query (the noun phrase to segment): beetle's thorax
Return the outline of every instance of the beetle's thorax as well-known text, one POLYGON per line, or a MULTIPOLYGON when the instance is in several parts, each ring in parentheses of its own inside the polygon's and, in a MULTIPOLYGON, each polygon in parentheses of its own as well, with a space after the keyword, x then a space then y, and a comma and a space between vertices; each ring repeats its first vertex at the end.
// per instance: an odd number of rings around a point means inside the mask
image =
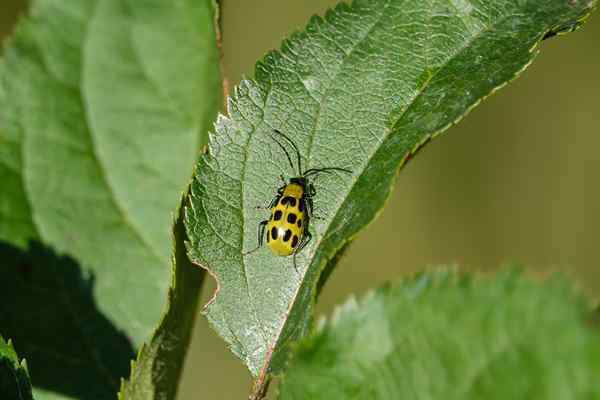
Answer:
POLYGON ((292 179, 289 184, 286 185, 283 192, 282 196, 285 197, 293 197, 297 199, 298 199, 302 198, 305 191, 305 189, 304 185, 300 183, 294 182, 294 179, 292 179))

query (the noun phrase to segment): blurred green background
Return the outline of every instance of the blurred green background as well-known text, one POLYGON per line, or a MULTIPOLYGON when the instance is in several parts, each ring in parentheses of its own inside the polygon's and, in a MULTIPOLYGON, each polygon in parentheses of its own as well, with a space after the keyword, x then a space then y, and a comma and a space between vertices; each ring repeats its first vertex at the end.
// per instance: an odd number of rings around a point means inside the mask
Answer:
MULTIPOLYGON (((467 118, 430 144, 401 171, 393 193, 383 213, 358 237, 332 275, 321 297, 318 309, 320 314, 326 314, 351 293, 361 293, 386 281, 396 279, 426 267, 455 263, 465 270, 492 271, 507 262, 516 261, 526 266, 532 275, 544 275, 554 271, 564 271, 595 303, 600 295, 600 189, 598 175, 600 165, 600 17, 594 16, 580 32, 543 42, 540 57, 520 78, 481 104, 467 118)), ((225 0, 223 8, 223 32, 226 75, 233 86, 243 76, 252 77, 254 63, 268 50, 278 48, 282 39, 305 25, 311 15, 320 14, 337 2, 322 0, 287 1, 265 0, 225 0)), ((252 381, 245 368, 227 349, 225 345, 209 328, 204 318, 199 316, 180 389, 179 399, 245 399, 252 381)), ((19 15, 24 12, 24 0, 0 0, 0 38, 9 33, 19 15)), ((208 298, 212 289, 212 281, 202 296, 208 298)))

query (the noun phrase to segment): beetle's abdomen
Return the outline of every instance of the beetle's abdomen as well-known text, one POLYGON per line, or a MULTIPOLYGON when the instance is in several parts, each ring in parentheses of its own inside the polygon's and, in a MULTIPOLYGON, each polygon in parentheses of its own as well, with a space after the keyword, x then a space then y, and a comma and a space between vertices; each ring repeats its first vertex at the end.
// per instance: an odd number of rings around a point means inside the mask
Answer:
POLYGON ((290 184, 285 187, 281 197, 277 204, 272 208, 271 217, 267 226, 267 243, 273 253, 282 256, 286 256, 291 255, 300 243, 304 235, 305 222, 305 210, 303 194, 303 188, 295 184, 290 184))

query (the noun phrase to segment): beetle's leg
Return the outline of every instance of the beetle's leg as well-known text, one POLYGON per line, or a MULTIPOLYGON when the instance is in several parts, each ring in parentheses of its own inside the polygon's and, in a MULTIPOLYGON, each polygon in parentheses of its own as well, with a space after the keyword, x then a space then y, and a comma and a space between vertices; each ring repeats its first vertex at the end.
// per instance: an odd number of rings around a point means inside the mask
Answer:
POLYGON ((312 238, 312 234, 307 230, 306 230, 300 243, 297 247, 295 251, 295 253, 297 253, 301 251, 310 241, 312 238))
POLYGON ((304 198, 305 198, 305 203, 307 211, 307 215, 311 218, 317 220, 323 220, 324 218, 325 217, 315 215, 313 214, 314 206, 313 200, 311 195, 307 194, 306 194, 304 198))
POLYGON ((268 210, 270 211, 279 201, 281 197, 281 196, 279 193, 278 196, 274 197, 267 206, 256 206, 256 209, 259 210, 268 210))
POLYGON ((299 275, 300 274, 297 267, 296 258, 296 253, 294 253, 293 256, 293 264, 295 272, 299 275))
POLYGON ((258 245, 259 247, 263 245, 265 229, 269 221, 270 220, 264 220, 259 223, 258 230, 258 245))
POLYGON ((278 203, 281 198, 281 195, 279 195, 272 199, 272 200, 269 206, 270 210, 271 209, 278 203))
POLYGON ((313 201, 311 196, 306 193, 303 196, 301 201, 302 201, 306 210, 306 213, 309 218, 312 217, 313 205, 313 201))
POLYGON ((263 245, 265 229, 269 221, 270 220, 265 220, 261 222, 260 222, 258 226, 258 246, 255 248, 251 250, 244 253, 243 252, 243 256, 249 255, 257 250, 263 245))
POLYGON ((306 213, 309 219, 314 219, 318 220, 325 219, 322 217, 313 215, 313 211, 314 207, 312 197, 307 195, 306 194, 303 198, 304 205, 306 210, 306 213))
POLYGON ((298 245, 294 250, 293 257, 293 263, 295 271, 299 274, 297 267, 296 259, 296 255, 309 243, 312 238, 312 234, 306 230, 304 235, 303 236, 301 241, 298 245))

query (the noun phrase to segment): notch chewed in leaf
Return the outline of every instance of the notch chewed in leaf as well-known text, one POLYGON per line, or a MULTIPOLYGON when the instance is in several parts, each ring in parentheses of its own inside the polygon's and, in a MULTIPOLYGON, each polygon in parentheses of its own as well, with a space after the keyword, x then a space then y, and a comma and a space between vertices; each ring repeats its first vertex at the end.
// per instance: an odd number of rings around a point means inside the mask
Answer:
POLYGON ((205 309, 210 322, 255 376, 280 371, 287 357, 289 345, 308 331, 321 272, 351 238, 375 217, 387 198, 398 168, 424 143, 460 119, 482 99, 517 76, 535 58, 537 44, 549 33, 577 25, 592 10, 593 2, 559 0, 517 1, 453 1, 406 2, 398 0, 379 0, 340 5, 321 18, 313 18, 304 31, 283 42, 281 51, 269 53, 256 67, 255 79, 243 81, 229 100, 229 116, 219 118, 207 152, 198 163, 186 217, 190 259, 209 270, 219 284, 218 292, 205 309), (338 167, 351 170, 353 174, 333 173, 315 179, 314 213, 321 218, 311 221, 312 240, 297 256, 297 273, 291 257, 277 257, 266 247, 245 255, 256 246, 258 223, 268 217, 270 212, 256 207, 268 205, 281 185, 280 174, 288 180, 294 176, 285 155, 270 134, 276 129, 291 137, 298 147, 305 168, 338 167))

